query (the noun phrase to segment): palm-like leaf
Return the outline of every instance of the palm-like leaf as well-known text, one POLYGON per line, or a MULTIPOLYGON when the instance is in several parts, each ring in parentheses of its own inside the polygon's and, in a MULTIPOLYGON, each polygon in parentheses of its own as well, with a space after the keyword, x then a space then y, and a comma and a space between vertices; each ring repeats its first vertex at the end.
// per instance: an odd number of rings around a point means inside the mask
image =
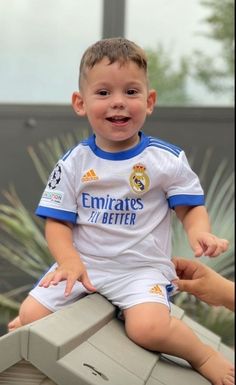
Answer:
POLYGON ((69 149, 75 146, 80 141, 88 136, 88 130, 83 130, 79 132, 70 133, 62 135, 58 138, 47 139, 45 142, 39 142, 37 151, 31 146, 28 147, 28 151, 43 185, 45 185, 48 179, 48 174, 53 168, 60 157, 69 149))
POLYGON ((46 269, 52 260, 51 256, 47 248, 47 245, 43 233, 42 223, 37 218, 33 217, 29 211, 24 206, 18 197, 13 187, 11 187, 9 191, 4 193, 5 197, 9 201, 10 205, 0 204, 0 226, 6 235, 0 242, 0 252, 1 256, 21 270, 36 278, 38 278, 46 269))

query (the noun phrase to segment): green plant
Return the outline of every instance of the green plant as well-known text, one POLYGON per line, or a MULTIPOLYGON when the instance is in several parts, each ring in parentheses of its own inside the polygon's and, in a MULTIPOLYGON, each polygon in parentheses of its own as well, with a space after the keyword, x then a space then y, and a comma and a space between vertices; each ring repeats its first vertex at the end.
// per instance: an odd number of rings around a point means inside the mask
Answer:
POLYGON ((158 105, 169 105, 173 106, 178 105, 187 105, 191 104, 192 100, 187 90, 187 83, 189 71, 187 58, 183 57, 181 59, 178 67, 176 70, 176 62, 173 66, 172 60, 169 55, 169 51, 168 53, 160 44, 155 50, 151 49, 146 49, 148 60, 148 66, 149 80, 152 87, 158 91, 158 95, 160 95, 160 99, 158 99, 158 105))
POLYGON ((192 54, 193 59, 192 63, 193 69, 193 77, 200 82, 212 92, 218 93, 222 93, 222 90, 225 94, 229 93, 233 100, 234 82, 234 39, 234 12, 234 0, 201 0, 202 5, 208 8, 208 16, 203 21, 209 28, 209 33, 202 33, 202 35, 213 40, 219 44, 219 50, 218 55, 214 55, 214 57, 207 55, 198 50, 192 54))
POLYGON ((0 253, 2 257, 23 271, 35 278, 38 278, 42 272, 46 270, 51 261, 51 257, 47 247, 43 232, 42 222, 28 211, 18 197, 13 187, 11 187, 9 191, 3 193, 10 204, 0 204, 0 225, 6 236, 0 243, 0 253))

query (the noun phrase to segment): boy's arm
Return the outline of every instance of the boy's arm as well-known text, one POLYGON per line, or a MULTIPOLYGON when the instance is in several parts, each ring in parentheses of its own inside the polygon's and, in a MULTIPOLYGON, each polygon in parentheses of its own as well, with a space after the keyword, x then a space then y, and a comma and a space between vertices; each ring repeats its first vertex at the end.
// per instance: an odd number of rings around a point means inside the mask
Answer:
POLYGON ((206 255, 210 257, 215 257, 222 253, 226 251, 228 247, 228 241, 224 239, 220 239, 211 233, 209 218, 206 208, 203 206, 190 207, 184 206, 176 206, 175 211, 177 216, 183 224, 185 230, 188 237, 189 242, 197 258, 203 255, 206 255))
POLYGON ((51 285, 57 285, 60 281, 65 280, 67 281, 66 285, 65 294, 67 297, 71 292, 72 288, 77 280, 81 281, 85 288, 90 291, 94 291, 96 290, 89 280, 85 267, 78 252, 73 245, 72 229, 72 225, 66 222, 62 222, 48 218, 46 221, 45 234, 49 249, 58 264, 58 268, 53 272, 46 275, 40 283, 40 286, 47 287, 51 285))

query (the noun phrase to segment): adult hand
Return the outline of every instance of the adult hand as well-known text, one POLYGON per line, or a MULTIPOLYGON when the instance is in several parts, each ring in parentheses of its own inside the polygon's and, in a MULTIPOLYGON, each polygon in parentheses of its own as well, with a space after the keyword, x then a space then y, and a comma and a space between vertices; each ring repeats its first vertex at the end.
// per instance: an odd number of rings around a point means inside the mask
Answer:
POLYGON ((217 306, 222 305, 230 309, 230 310, 234 310, 234 283, 223 277, 210 268, 203 264, 198 261, 190 260, 176 257, 172 259, 175 266, 176 270, 179 280, 174 281, 180 291, 185 291, 189 293, 194 295, 201 300, 211 305, 217 306))

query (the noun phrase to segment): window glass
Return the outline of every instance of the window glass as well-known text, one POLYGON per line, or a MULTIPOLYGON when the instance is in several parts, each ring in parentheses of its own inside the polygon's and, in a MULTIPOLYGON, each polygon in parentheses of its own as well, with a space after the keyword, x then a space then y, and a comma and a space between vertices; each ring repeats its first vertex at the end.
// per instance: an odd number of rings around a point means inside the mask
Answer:
POLYGON ((77 82, 79 62, 82 54, 88 45, 101 38, 102 14, 102 0, 19 0, 0 0, 0 9, 0 103, 70 103, 71 93, 77 88, 77 82))
POLYGON ((159 92, 159 105, 216 105, 229 106, 233 104, 233 87, 234 81, 233 76, 234 0, 211 1, 193 0, 127 0, 126 7, 126 37, 135 41, 143 47, 155 53, 158 58, 157 62, 152 58, 151 78, 156 78, 154 84, 159 92), (221 38, 217 33, 221 30, 221 38))

